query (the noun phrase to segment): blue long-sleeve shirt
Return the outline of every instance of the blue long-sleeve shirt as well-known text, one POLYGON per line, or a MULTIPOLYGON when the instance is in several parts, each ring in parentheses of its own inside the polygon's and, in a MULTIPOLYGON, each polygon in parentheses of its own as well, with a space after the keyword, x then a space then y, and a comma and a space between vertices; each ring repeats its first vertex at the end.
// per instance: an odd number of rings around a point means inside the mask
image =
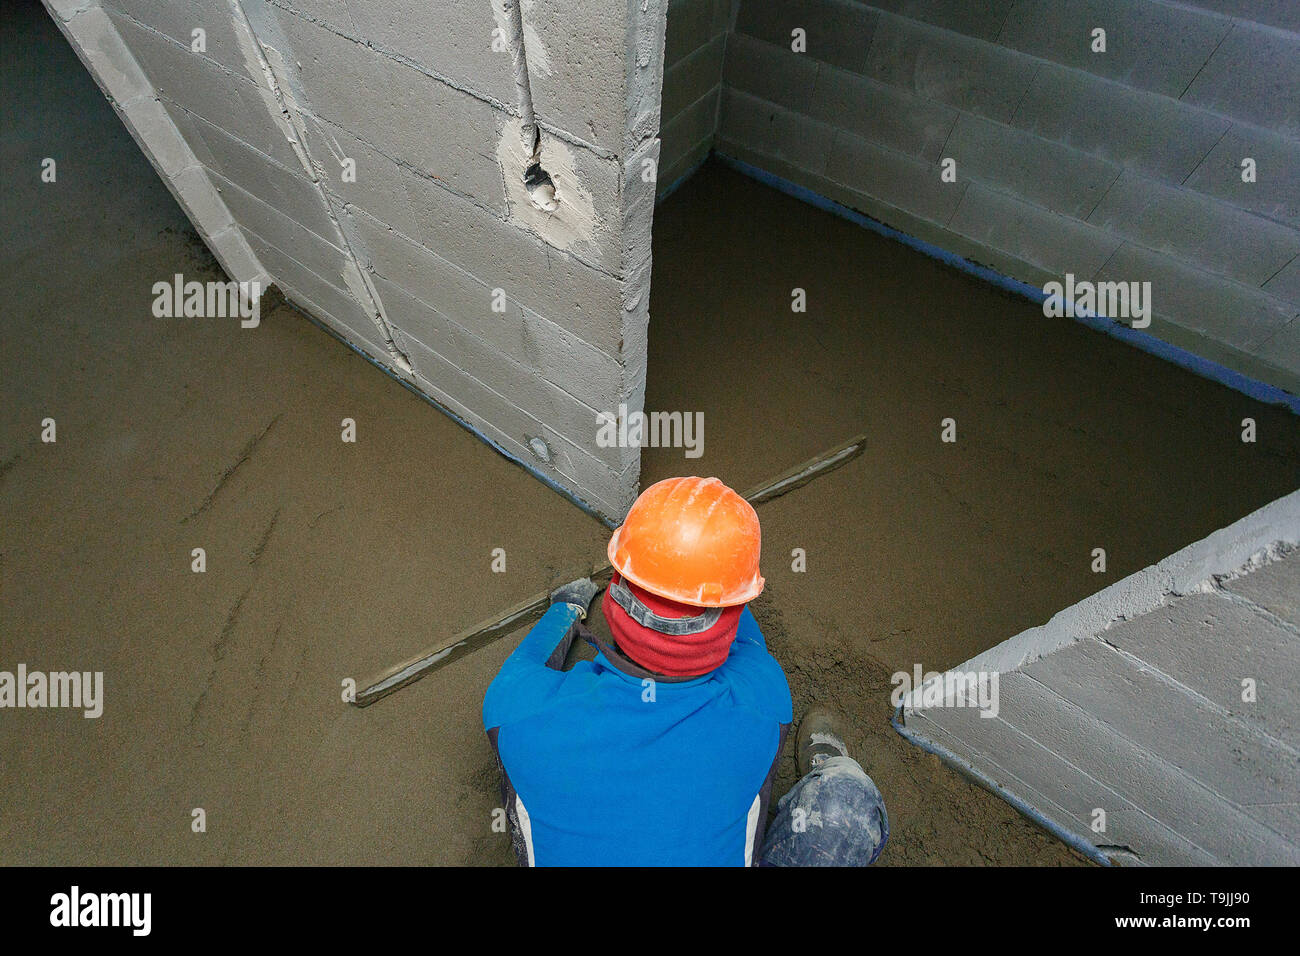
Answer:
POLYGON ((608 647, 567 671, 559 670, 579 626, 576 606, 554 604, 504 664, 485 695, 482 717, 503 766, 507 805, 521 858, 534 865, 750 865, 757 855, 765 822, 771 779, 792 714, 791 696, 781 667, 767 651, 761 631, 748 608, 742 613, 735 641, 724 664, 703 677, 682 680, 651 676, 608 647))

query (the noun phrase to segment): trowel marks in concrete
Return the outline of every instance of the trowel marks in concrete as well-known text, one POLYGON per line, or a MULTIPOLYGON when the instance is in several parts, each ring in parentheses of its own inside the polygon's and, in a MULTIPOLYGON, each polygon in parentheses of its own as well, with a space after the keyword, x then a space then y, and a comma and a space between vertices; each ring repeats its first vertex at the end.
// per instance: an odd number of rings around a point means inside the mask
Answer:
POLYGON ((635 496, 637 454, 593 445, 593 412, 622 402, 640 408, 646 314, 637 297, 648 283, 649 221, 623 171, 656 153, 657 112, 644 107, 658 96, 658 58, 641 53, 663 49, 664 0, 586 10, 580 0, 444 4, 439 17, 394 22, 395 0, 348 6, 267 0, 214 0, 204 6, 203 37, 167 4, 88 0, 45 0, 48 7, 232 278, 274 286, 393 375, 422 392, 491 445, 597 514, 620 515, 635 496), (577 337, 590 361, 575 372, 567 344, 577 337), (448 318, 470 334, 443 334, 448 318), (516 138, 497 155, 502 136, 516 138))

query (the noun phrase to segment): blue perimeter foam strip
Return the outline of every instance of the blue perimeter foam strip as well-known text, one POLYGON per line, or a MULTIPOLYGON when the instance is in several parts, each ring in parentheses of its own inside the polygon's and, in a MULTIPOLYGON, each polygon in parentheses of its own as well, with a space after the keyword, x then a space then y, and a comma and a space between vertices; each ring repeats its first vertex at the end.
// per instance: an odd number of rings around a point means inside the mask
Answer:
POLYGON ((679 176, 661 193, 656 196, 655 205, 660 204, 675 192, 689 179, 697 173, 714 153, 710 152, 695 163, 679 176))
MULTIPOLYGON (((738 159, 714 152, 714 156, 733 169, 779 191, 906 245, 934 259, 1040 304, 1049 297, 1043 290, 907 234, 788 180, 738 159)), ((1074 320, 1263 403, 1283 407, 1300 416, 1300 397, 1275 386, 1269 385, 1144 332, 1097 314, 1076 315, 1074 320)), ((665 197, 682 185, 683 176, 664 193, 665 197)))
POLYGON ((905 740, 925 751, 939 757, 942 761, 1012 805, 1017 811, 1084 856, 1104 866, 1113 866, 1113 862, 1093 844, 1075 833, 1064 828, 961 757, 938 744, 908 730, 903 724, 901 718, 902 709, 901 704, 891 719, 891 725, 905 740))
POLYGON ((607 527, 613 529, 618 523, 602 513, 529 463, 521 459, 432 397, 421 391, 411 383, 397 375, 394 370, 384 365, 359 347, 294 303, 286 295, 285 300, 313 324, 337 340, 412 393, 451 419, 492 449, 520 467, 607 527))

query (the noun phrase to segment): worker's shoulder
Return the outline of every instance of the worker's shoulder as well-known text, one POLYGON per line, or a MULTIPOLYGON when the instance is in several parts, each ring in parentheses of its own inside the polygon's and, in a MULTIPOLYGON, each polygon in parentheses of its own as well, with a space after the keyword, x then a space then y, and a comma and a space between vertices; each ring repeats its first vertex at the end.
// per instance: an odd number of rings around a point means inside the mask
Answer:
POLYGON ((503 668, 489 686, 485 694, 482 709, 485 729, 523 720, 554 707, 558 701, 588 689, 593 680, 589 666, 584 664, 570 671, 538 666, 520 669, 503 668))
POLYGON ((787 680, 781 665, 763 646, 747 641, 739 640, 733 643, 729 657, 719 669, 719 675, 730 684, 737 703, 783 724, 792 721, 792 702, 787 680))

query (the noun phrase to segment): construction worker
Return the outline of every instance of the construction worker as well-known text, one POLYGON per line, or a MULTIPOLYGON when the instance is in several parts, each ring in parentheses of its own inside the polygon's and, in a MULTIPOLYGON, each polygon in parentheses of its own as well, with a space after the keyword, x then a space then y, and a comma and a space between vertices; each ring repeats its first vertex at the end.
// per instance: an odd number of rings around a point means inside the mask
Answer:
POLYGON ((875 861, 888 836, 883 797, 851 756, 829 713, 805 716, 797 736, 797 758, 804 777, 780 802, 772 826, 765 828, 770 790, 792 717, 790 690, 747 604, 761 592, 759 523, 751 505, 716 478, 683 477, 661 481, 644 490, 609 543, 608 553, 615 572, 601 604, 613 641, 600 641, 582 623, 599 588, 586 578, 554 593, 552 606, 503 665, 484 698, 483 721, 502 771, 504 805, 520 863, 531 865, 864 865, 875 861), (580 636, 598 649, 594 659, 562 670, 573 640, 580 636))

